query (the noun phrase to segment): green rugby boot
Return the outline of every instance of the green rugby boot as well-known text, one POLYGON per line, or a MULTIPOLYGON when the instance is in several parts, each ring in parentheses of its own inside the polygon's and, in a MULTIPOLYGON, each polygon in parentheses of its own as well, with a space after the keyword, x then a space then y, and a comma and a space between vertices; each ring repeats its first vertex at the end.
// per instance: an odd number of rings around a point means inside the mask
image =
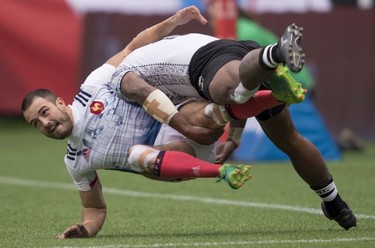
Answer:
POLYGON ((285 66, 281 65, 277 67, 274 77, 273 75, 267 82, 270 87, 272 91, 272 95, 279 101, 284 102, 288 104, 299 103, 305 99, 305 95, 307 91, 306 89, 302 88, 301 84, 296 81, 289 73, 289 69, 285 66))
POLYGON ((217 182, 218 182, 222 180, 228 181, 227 182, 231 188, 236 189, 242 187, 244 183, 252 177, 250 174, 250 170, 252 167, 248 165, 238 165, 234 166, 229 164, 223 164, 219 169, 220 177, 218 177, 217 182))

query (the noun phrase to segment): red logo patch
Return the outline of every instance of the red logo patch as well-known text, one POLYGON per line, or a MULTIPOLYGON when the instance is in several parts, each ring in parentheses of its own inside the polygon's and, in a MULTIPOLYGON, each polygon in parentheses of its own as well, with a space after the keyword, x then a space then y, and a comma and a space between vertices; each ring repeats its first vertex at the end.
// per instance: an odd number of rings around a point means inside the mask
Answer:
POLYGON ((93 114, 98 115, 102 113, 104 109, 104 104, 102 102, 98 101, 93 101, 90 106, 90 112, 93 114))
POLYGON ((88 148, 84 148, 82 152, 83 152, 83 156, 86 161, 88 162, 90 155, 91 151, 92 150, 88 148))

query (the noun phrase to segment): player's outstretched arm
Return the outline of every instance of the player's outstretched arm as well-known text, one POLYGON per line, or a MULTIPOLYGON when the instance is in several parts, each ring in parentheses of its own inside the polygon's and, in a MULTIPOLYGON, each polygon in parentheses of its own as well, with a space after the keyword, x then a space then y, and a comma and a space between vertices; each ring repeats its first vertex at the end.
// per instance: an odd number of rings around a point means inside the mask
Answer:
POLYGON ((193 20, 197 20, 203 25, 207 23, 207 21, 202 15, 197 7, 193 6, 190 6, 183 9, 177 11, 174 15, 159 23, 144 30, 137 35, 121 52, 117 54, 107 61, 107 63, 117 67, 126 56, 136 49, 159 40, 164 37, 168 35, 178 26, 183 25, 193 20))
POLYGON ((127 45, 127 48, 130 52, 140 47, 156 41, 160 39, 165 36, 169 35, 177 26, 183 25, 193 20, 197 20, 202 24, 206 24, 207 20, 202 16, 198 8, 194 6, 190 6, 183 9, 177 11, 174 15, 163 21, 145 30, 140 33, 134 38, 132 42, 127 45))
POLYGON ((99 232, 103 225, 106 217, 106 207, 102 191, 101 185, 99 179, 89 191, 80 191, 80 195, 83 207, 82 215, 83 219, 82 223, 77 224, 69 227, 61 234, 57 235, 57 239, 82 238, 93 237, 99 232))

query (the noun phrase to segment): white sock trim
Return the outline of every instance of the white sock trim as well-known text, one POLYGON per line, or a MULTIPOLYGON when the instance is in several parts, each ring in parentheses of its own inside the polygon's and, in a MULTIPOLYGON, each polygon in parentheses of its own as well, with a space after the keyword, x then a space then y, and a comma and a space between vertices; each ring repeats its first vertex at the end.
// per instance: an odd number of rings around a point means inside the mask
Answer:
POLYGON ((276 62, 272 56, 272 51, 276 45, 277 44, 273 44, 270 48, 269 50, 270 54, 270 57, 269 55, 272 64, 276 66, 277 67, 279 63, 276 62))
POLYGON ((246 102, 258 91, 259 87, 258 85, 255 89, 250 90, 246 89, 243 85, 241 81, 239 84, 232 95, 231 94, 231 99, 236 103, 241 104, 246 102))
POLYGON ((315 191, 325 202, 331 201, 337 196, 338 192, 338 191, 334 182, 331 182, 330 184, 323 188, 315 191), (328 195, 325 194, 327 194, 329 193, 329 195, 328 195), (328 192, 332 192, 330 193, 328 192))
POLYGON ((328 202, 331 201, 337 196, 338 192, 336 189, 328 196, 323 198, 322 198, 324 202, 328 202))
POLYGON ((269 45, 265 47, 262 56, 262 60, 267 67, 271 68, 275 68, 278 66, 278 62, 277 64, 276 61, 273 60, 271 53, 272 48, 276 45, 275 44, 273 45, 269 45), (271 56, 268 56, 269 55, 271 56))

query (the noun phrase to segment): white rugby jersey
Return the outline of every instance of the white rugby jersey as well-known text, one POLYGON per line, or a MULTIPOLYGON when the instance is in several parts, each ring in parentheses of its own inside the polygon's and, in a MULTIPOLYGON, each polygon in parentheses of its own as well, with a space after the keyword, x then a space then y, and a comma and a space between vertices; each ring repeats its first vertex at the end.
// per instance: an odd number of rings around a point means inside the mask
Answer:
POLYGON ((160 123, 155 120, 144 111, 144 109, 137 104, 127 103, 117 97, 110 86, 105 82, 109 82, 116 67, 106 64, 92 72, 86 80, 81 86, 80 91, 75 97, 71 107, 74 119, 74 126, 72 134, 68 139, 67 152, 64 159, 68 171, 79 190, 85 191, 89 190, 96 177, 96 169, 111 169, 127 171, 133 171, 128 162, 128 149, 135 144, 142 144, 153 145, 155 139, 160 127, 160 123))
POLYGON ((201 47, 217 39, 211 36, 193 33, 193 34, 170 36, 151 44, 141 47, 134 51, 124 59, 113 76, 112 86, 116 93, 120 98, 127 99, 120 91, 120 84, 123 77, 126 73, 130 71, 135 73, 141 77, 151 85, 165 93, 174 104, 178 104, 190 98, 201 98, 197 91, 191 83, 189 77, 188 70, 190 61, 195 52, 201 47))

